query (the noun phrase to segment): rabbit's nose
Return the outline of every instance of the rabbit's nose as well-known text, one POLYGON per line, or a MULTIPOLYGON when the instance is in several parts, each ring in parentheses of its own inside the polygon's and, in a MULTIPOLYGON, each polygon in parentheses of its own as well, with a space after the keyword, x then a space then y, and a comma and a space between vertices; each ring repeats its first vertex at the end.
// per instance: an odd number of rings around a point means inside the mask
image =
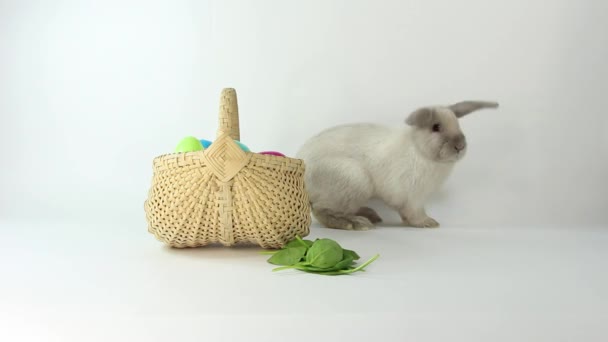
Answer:
POLYGON ((455 140, 453 144, 454 148, 458 153, 466 148, 466 141, 464 136, 458 136, 455 140))

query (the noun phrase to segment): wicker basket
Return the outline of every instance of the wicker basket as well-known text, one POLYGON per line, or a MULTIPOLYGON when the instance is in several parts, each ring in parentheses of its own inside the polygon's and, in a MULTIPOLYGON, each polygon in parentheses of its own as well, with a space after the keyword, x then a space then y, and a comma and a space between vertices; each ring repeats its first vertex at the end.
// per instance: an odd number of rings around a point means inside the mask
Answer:
POLYGON ((144 206, 148 223, 148 231, 161 241, 173 247, 195 247, 219 243, 226 246, 241 244, 256 244, 265 248, 279 248, 297 236, 308 236, 311 220, 309 199, 304 187, 304 164, 302 160, 276 156, 244 152, 233 140, 240 140, 237 99, 235 89, 224 89, 221 98, 217 138, 209 148, 203 151, 163 155, 155 158, 153 164, 154 174, 150 191, 144 206))

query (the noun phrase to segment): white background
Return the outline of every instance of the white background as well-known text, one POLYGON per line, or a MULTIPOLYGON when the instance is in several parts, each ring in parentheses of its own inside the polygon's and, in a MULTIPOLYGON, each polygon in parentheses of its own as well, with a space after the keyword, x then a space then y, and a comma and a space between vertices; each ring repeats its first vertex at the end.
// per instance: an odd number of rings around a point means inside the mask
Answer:
MULTIPOLYGON (((367 256, 379 251, 383 254, 376 267, 381 284, 368 283, 344 298, 353 301, 369 295, 377 299, 343 311, 326 308, 324 314, 349 313, 386 330, 394 315, 425 323, 399 337, 443 339, 440 326, 469 326, 449 318, 465 311, 472 315, 468 341, 488 337, 474 328, 480 316, 489 320, 488 331, 524 331, 530 334, 501 336, 533 340, 570 334, 549 329, 585 312, 586 329, 574 329, 571 336, 606 337, 597 319, 607 318, 606 239, 608 220, 608 116, 606 105, 608 70, 608 3, 604 1, 529 0, 491 1, 474 0, 344 1, 327 0, 223 1, 0 1, 0 214, 5 260, 22 260, 10 267, 4 295, 14 299, 5 316, 23 322, 54 312, 78 312, 66 298, 79 301, 65 284, 84 291, 100 280, 78 283, 82 273, 65 270, 92 268, 112 250, 115 270, 104 281, 147 283, 150 279, 130 269, 142 267, 162 279, 174 279, 170 270, 200 266, 215 284, 233 259, 247 263, 254 251, 194 251, 177 258, 146 233, 143 204, 151 179, 151 158, 171 151, 184 135, 214 138, 219 94, 224 86, 238 89, 242 141, 253 150, 277 150, 293 156, 305 139, 330 125, 368 121, 400 126, 408 113, 419 106, 474 99, 499 101, 501 109, 481 111, 461 121, 470 149, 442 191, 429 204, 428 212, 444 226, 435 232, 387 227, 359 235, 313 228, 313 236, 333 236, 363 250, 367 256), (446 289, 455 279, 442 278, 451 271, 469 276, 459 285, 471 292, 472 302, 456 287, 438 297, 432 290, 446 289), (58 280, 58 292, 47 289, 54 301, 46 304, 28 294, 45 292, 37 286, 48 277, 58 280), (399 260, 401 247, 389 241, 420 242, 406 257, 421 262, 408 268, 399 260), (426 289, 438 300, 426 311, 408 301, 426 289), (55 259, 77 263, 64 269, 45 264, 55 259), (418 279, 413 292, 400 291, 411 277, 418 279), (492 292, 487 288, 514 288, 513 293, 492 292), (484 307, 496 299, 507 307, 484 307), (171 268, 154 269, 149 259, 171 268), (558 296, 563 306, 552 308, 558 296), (398 310, 389 309, 392 297, 398 310), (505 261, 510 252, 520 256, 505 261), (485 285, 481 276, 494 279, 485 285)), ((176 285, 162 282, 151 289, 130 292, 122 307, 96 292, 107 307, 89 306, 90 312, 136 316, 152 312, 176 316, 189 300, 204 304, 205 285, 183 290, 181 306, 172 301, 148 308, 143 294, 162 296, 176 285)), ((238 303, 278 309, 280 304, 254 298, 257 289, 248 297, 215 302, 198 314, 238 313, 238 303)), ((228 278, 239 284, 259 274, 259 289, 278 284, 261 259, 242 269, 246 276, 228 278)), ((299 289, 306 314, 319 296, 332 302, 314 277, 299 277, 298 282, 310 282, 309 291, 299 289)), ((222 289, 241 291, 233 285, 212 287, 218 297, 225 298, 222 289)), ((339 292, 342 286, 323 278, 323 283, 339 292)), ((397 223, 397 215, 383 211, 389 223, 397 223)), ((57 340, 67 340, 66 330, 56 330, 57 340)), ((184 315, 197 313, 184 308, 184 315)))

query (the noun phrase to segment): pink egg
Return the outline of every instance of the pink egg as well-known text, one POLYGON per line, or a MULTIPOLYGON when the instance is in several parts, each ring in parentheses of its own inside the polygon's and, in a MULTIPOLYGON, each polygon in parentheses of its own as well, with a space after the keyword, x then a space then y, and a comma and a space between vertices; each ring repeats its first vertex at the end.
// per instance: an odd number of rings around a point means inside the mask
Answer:
POLYGON ((285 155, 279 152, 273 151, 265 151, 263 152, 259 152, 260 154, 269 155, 284 157, 285 157, 285 155))

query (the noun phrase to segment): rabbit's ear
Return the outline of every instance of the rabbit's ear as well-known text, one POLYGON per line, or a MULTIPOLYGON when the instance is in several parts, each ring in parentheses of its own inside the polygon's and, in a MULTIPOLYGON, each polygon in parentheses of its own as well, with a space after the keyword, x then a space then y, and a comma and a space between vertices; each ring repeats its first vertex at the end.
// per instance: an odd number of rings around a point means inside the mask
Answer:
POLYGON ((498 103, 494 102, 478 101, 464 101, 452 105, 447 108, 453 111, 455 115, 459 118, 472 112, 480 109, 487 108, 498 108, 498 103))
POLYGON ((426 127, 431 125, 434 119, 434 112, 432 108, 420 108, 409 115, 406 120, 405 123, 411 126, 422 127, 426 127))

